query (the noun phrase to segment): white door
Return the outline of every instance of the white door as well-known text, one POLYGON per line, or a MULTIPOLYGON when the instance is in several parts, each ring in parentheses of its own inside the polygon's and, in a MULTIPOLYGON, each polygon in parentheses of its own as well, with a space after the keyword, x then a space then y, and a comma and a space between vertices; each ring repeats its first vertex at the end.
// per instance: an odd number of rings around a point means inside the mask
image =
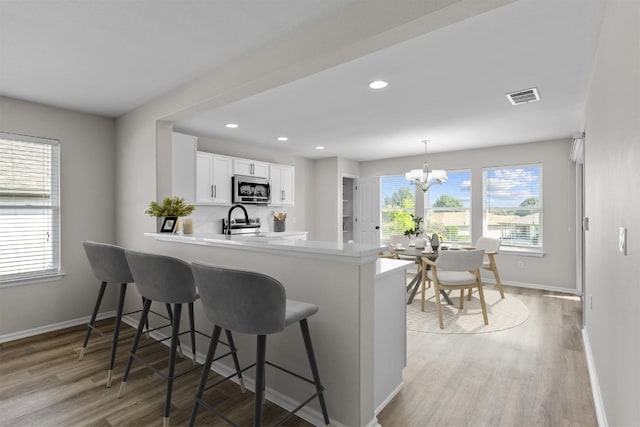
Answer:
POLYGON ((356 180, 354 196, 355 230, 354 239, 356 243, 379 246, 380 242, 380 179, 376 177, 372 178, 364 178, 356 180))

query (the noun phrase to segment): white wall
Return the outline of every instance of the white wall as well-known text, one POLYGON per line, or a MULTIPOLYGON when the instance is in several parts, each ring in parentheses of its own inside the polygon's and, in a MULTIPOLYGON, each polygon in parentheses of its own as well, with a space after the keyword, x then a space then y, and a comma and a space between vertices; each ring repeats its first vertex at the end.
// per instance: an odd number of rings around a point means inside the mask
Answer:
MULTIPOLYGON (((115 215, 115 124, 113 120, 4 97, 0 97, 0 131, 60 140, 61 208, 61 256, 62 270, 66 275, 59 281, 22 285, 0 289, 0 336, 20 332, 87 316, 91 313, 100 287, 88 264, 82 245, 83 240, 91 240, 114 243, 116 226, 115 215)), ((105 296, 102 311, 114 310, 114 293, 111 289, 105 296)))
MULTIPOLYGON (((559 140, 524 144, 520 144, 493 148, 429 154, 429 163, 433 168, 451 170, 470 169, 472 173, 472 240, 476 241, 482 234, 482 167, 515 166, 527 164, 542 164, 543 170, 542 186, 543 202, 543 235, 544 257, 534 257, 502 252, 496 259, 502 281, 517 285, 576 292, 575 257, 575 165, 569 162, 570 140, 559 140), (518 268, 518 261, 523 261, 524 268, 518 268)), ((361 176, 365 177, 403 174, 408 170, 420 167, 424 160, 422 156, 417 156, 365 162, 360 163, 361 176)))
POLYGON ((586 327, 608 425, 615 426, 636 426, 640 425, 640 278, 640 204, 638 200, 640 177, 638 166, 640 162, 640 1, 608 0, 587 100, 585 155, 586 213, 590 226, 585 238, 586 250, 586 327), (618 253, 618 227, 626 227, 628 234, 628 251, 626 256, 618 253))
POLYGON ((341 192, 342 179, 339 173, 339 159, 336 157, 316 160, 314 193, 315 199, 314 203, 315 207, 314 239, 324 241, 341 241, 341 227, 339 220, 341 205, 338 200, 338 196, 341 192))

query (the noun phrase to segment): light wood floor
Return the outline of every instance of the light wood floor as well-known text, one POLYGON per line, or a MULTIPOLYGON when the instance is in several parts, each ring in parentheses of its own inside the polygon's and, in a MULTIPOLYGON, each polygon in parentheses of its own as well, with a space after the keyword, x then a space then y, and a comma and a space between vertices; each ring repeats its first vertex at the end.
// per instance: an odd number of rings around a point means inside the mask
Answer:
MULTIPOLYGON (((581 334, 581 303, 578 298, 562 294, 507 287, 507 292, 520 298, 530 309, 530 317, 524 324, 509 330, 486 334, 462 335, 434 334, 408 331, 408 364, 404 374, 404 388, 377 418, 384 426, 597 426, 581 334)), ((135 363, 123 399, 116 397, 129 346, 128 340, 119 348, 112 389, 104 388, 110 347, 108 343, 90 345, 83 361, 77 359, 85 328, 80 326, 11 342, 0 344, 0 426, 138 426, 161 425, 165 387, 159 377, 135 363)), ((213 396, 213 403, 222 408, 242 425, 250 425, 253 412, 253 394, 240 395, 237 384, 229 384, 213 396)), ((187 425, 192 407, 192 397, 197 386, 199 371, 176 380, 172 404, 171 425, 187 425)), ((165 366, 168 350, 160 344, 142 353, 156 361, 159 368, 165 366)), ((267 401, 265 409, 265 425, 273 424, 285 411, 267 401)), ((219 426, 225 423, 202 410, 197 421, 199 425, 219 426)), ((177 369, 191 367, 191 360, 182 360, 177 369)), ((304 420, 296 419, 286 425, 308 425, 304 420)), ((125 325, 125 331, 133 331, 125 325)))
POLYGON ((514 295, 526 304, 530 312, 529 318, 522 324, 509 330, 485 334, 458 335, 436 334, 408 331, 408 358, 404 376, 405 383, 403 389, 377 417, 382 426, 537 426, 597 426, 597 423, 581 333, 582 315, 581 301, 578 297, 552 292, 505 287, 505 293, 514 295))

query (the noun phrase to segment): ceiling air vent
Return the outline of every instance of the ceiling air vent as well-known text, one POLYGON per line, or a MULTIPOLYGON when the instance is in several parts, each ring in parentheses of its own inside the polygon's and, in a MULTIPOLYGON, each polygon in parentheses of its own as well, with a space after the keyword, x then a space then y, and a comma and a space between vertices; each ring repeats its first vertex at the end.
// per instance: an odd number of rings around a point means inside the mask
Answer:
POLYGON ((509 93, 506 95, 508 99, 512 105, 516 105, 538 101, 540 100, 538 92, 536 88, 529 89, 523 90, 517 92, 509 93))

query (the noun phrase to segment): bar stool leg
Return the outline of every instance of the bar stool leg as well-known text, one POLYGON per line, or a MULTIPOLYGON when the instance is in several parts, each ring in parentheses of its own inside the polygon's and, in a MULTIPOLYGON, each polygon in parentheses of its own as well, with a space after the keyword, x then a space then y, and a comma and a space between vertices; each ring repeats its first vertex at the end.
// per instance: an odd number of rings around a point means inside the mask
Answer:
POLYGON ((226 335, 229 346, 232 353, 233 362, 237 373, 242 394, 246 393, 245 385, 243 380, 238 358, 237 355, 237 350, 234 343, 231 331, 225 330, 226 335))
POLYGON ((175 368, 176 354, 179 343, 180 323, 182 304, 175 304, 174 308, 171 338, 170 355, 168 364, 167 387, 163 423, 163 427, 168 427, 170 414, 172 390, 174 378, 175 368))
POLYGON ((319 373, 316 362, 312 345, 308 324, 307 319, 304 319, 299 322, 308 358, 318 395, 324 420, 326 426, 330 426, 330 422, 326 405, 323 393, 324 387, 321 385, 319 373))
POLYGON ((195 332, 194 311, 194 307, 193 303, 188 303, 189 320, 190 328, 191 343, 192 353, 192 360, 194 365, 197 365, 196 358, 196 345, 195 332))
MULTIPOLYGON (((149 326, 148 317, 147 320, 145 322, 145 334, 147 338, 150 338, 149 330, 149 326)), ((145 301, 146 299, 143 295, 142 298, 142 304, 144 308, 145 301)))
POLYGON ((127 283, 122 283, 120 287, 120 291, 118 304, 117 308, 116 317, 114 328, 114 332, 112 340, 112 345, 111 354, 106 386, 110 389, 112 381, 113 370, 115 363, 116 354, 119 336, 121 321, 123 310, 127 286, 127 283))
MULTIPOLYGON (((167 303, 165 303, 166 308, 169 319, 169 320, 173 325, 173 320, 174 318, 171 306, 171 304, 167 303)), ((184 357, 180 344, 179 340, 177 349, 178 353, 182 359, 184 357)))
POLYGON ((258 335, 257 338, 256 365, 255 394, 254 425, 254 427, 262 427, 263 402, 265 383, 265 369, 266 347, 266 335, 258 335))
POLYGON ((144 305, 142 314, 132 346, 131 350, 129 354, 126 367, 124 372, 122 382, 118 394, 117 398, 121 397, 123 393, 133 360, 133 355, 135 355, 144 327, 145 322, 148 316, 152 301, 147 299, 144 305))
POLYGON ((89 323, 87 327, 87 332, 85 336, 84 342, 78 360, 83 360, 83 359, 88 343, 92 330, 92 328, 95 324, 96 319, 97 315, 107 284, 107 282, 102 282, 101 285, 96 303, 89 323))
POLYGON ((213 331, 203 369, 199 386, 194 399, 194 404, 190 421, 188 426, 193 427, 195 424, 200 401, 204 392, 211 367, 221 332, 221 328, 216 325, 213 331))

